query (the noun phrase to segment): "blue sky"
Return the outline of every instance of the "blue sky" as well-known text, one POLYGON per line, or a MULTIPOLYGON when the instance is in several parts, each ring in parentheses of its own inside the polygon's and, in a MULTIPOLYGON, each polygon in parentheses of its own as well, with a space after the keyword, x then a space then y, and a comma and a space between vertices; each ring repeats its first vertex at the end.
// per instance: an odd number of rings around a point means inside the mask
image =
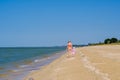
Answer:
POLYGON ((66 45, 67 41, 70 40, 75 44, 84 44, 102 41, 106 38, 116 37, 116 38, 120 39, 120 0, 0 0, 0 47, 15 47, 24 46, 22 47, 29 46, 51 46, 62 45, 66 45))

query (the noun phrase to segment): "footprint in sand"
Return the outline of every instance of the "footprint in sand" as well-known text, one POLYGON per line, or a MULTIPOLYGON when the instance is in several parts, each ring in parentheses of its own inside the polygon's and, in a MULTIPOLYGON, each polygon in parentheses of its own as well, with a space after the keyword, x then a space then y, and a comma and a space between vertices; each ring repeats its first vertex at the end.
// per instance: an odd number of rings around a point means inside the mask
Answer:
POLYGON ((108 77, 110 76, 106 73, 104 73, 102 72, 93 65, 92 64, 89 60, 87 56, 86 56, 82 53, 80 53, 82 58, 81 59, 85 67, 92 71, 96 74, 100 76, 102 76, 100 77, 104 80, 112 80, 108 77), (83 56, 84 56, 84 57, 83 58, 83 56))
POLYGON ((29 80, 35 80, 33 78, 29 78, 29 80))
POLYGON ((76 59, 73 57, 70 58, 66 58, 66 59, 62 61, 64 62, 76 59))
POLYGON ((57 68, 53 71, 57 72, 63 69, 64 68, 57 68))

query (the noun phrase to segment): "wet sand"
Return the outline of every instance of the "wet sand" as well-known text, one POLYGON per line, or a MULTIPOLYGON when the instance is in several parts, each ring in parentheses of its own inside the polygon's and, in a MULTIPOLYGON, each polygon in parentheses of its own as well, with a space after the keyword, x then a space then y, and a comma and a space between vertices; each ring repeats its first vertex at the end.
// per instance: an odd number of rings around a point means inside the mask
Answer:
POLYGON ((67 58, 66 54, 61 56, 61 57, 55 60, 51 63, 49 65, 42 67, 42 69, 34 71, 31 71, 29 75, 24 78, 24 80, 120 80, 120 45, 104 45, 102 46, 93 46, 78 48, 76 50, 76 55, 73 57, 71 57, 67 58))

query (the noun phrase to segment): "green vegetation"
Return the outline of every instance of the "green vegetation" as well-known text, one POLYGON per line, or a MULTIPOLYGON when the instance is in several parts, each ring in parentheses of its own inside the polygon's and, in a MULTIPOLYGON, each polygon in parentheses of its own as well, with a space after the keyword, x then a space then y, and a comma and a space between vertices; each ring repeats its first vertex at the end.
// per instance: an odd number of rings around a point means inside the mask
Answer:
POLYGON ((120 44, 120 40, 119 40, 116 38, 109 38, 105 39, 103 42, 95 43, 88 43, 88 45, 98 45, 111 44, 120 44))
POLYGON ((112 38, 110 39, 108 38, 104 40, 104 41, 105 44, 116 43, 120 41, 116 38, 112 38))

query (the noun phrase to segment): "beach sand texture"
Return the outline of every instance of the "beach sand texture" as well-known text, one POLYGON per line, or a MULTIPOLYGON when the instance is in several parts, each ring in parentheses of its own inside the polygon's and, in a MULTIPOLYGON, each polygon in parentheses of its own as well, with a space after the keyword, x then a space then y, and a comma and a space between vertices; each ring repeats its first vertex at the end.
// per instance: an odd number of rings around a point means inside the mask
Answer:
POLYGON ((31 72, 28 76, 26 76, 24 80, 120 80, 120 45, 104 45, 100 46, 93 46, 77 48, 76 51, 76 55, 73 57, 68 58, 67 59, 66 54, 61 56, 61 57, 57 59, 48 65, 43 67, 40 70, 32 71, 31 72))

